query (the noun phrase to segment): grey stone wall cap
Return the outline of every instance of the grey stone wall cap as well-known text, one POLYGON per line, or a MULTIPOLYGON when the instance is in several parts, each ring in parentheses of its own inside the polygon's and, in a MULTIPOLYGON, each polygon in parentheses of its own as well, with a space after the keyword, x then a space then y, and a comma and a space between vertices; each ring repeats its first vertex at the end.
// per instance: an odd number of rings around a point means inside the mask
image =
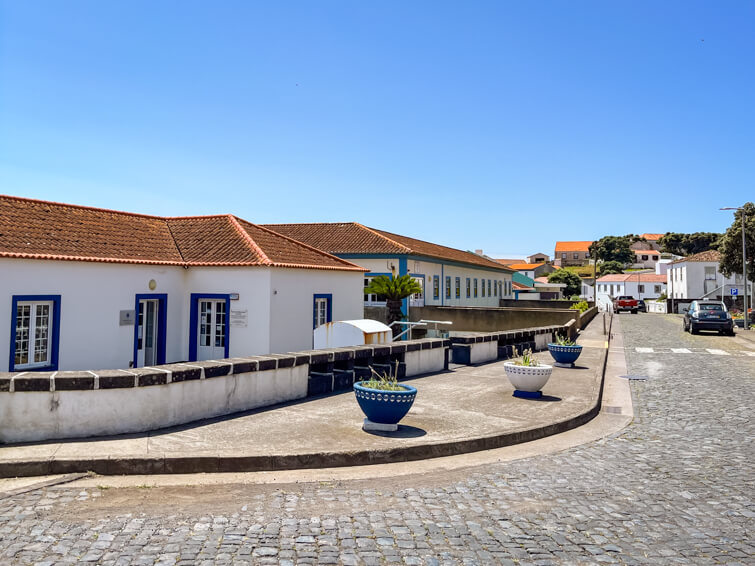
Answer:
POLYGON ((244 373, 253 372, 257 371, 258 367, 258 360, 253 358, 231 358, 226 360, 232 363, 232 370, 233 374, 237 374, 244 373))

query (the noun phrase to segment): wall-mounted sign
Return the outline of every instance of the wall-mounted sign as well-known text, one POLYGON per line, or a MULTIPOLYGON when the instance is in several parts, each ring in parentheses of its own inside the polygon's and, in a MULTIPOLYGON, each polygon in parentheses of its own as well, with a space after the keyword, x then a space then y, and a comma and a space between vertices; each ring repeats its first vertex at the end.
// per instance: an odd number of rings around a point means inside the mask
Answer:
POLYGON ((135 315, 135 310, 121 310, 119 313, 119 326, 127 326, 134 325, 135 315))
POLYGON ((230 310, 230 323, 232 327, 247 327, 248 323, 248 310, 230 310))
POLYGON ((229 296, 230 300, 239 300, 239 293, 230 293, 229 296))

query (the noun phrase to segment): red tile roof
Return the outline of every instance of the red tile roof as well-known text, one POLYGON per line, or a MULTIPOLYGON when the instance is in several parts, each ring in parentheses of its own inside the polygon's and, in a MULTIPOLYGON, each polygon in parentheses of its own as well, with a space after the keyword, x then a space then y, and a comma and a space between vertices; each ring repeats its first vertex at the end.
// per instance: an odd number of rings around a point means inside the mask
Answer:
POLYGON ((640 235, 641 238, 644 238, 649 241, 656 241, 660 239, 660 238, 664 236, 664 234, 659 234, 645 233, 640 235))
POLYGON ((525 263, 518 263, 516 264, 510 264, 506 266, 509 268, 518 271, 534 270, 541 266, 545 263, 537 263, 533 264, 525 263))
POLYGON ((721 256, 720 252, 713 250, 708 250, 700 253, 685 257, 675 261, 671 262, 670 265, 686 262, 720 262, 721 256))
POLYGON ((511 264, 520 263, 524 260, 520 259, 508 259, 502 258, 493 260, 505 266, 510 266, 511 264))
POLYGON ((589 246, 594 242, 590 241, 557 241, 556 243, 555 252, 589 252, 589 246))
POLYGON ((515 290, 533 290, 534 288, 535 287, 530 287, 512 280, 512 288, 515 290))
POLYGON ((633 250, 636 255, 660 255, 660 252, 655 250, 633 250))
POLYGON ((263 226, 294 239, 335 254, 343 253, 366 254, 389 254, 422 256, 474 265, 483 268, 506 272, 513 272, 499 263, 476 254, 364 226, 356 222, 344 223, 273 224, 263 226))
POLYGON ((9 196, 0 195, 0 257, 193 266, 265 266, 365 271, 361 267, 231 215, 166 218, 9 196))

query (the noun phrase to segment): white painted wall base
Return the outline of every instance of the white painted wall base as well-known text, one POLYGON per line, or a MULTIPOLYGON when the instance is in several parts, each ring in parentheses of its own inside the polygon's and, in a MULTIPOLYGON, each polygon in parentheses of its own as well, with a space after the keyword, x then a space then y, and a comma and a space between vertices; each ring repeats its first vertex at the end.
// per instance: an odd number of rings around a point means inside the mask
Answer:
POLYGON ((445 354, 447 347, 439 348, 412 351, 405 354, 406 373, 406 377, 438 372, 445 370, 445 354))
MULTIPOLYGON (((76 438, 148 431, 302 398, 307 395, 309 364, 297 366, 145 387, 102 390, 43 392, 20 392, 0 395, 0 413, 2 425, 0 429, 0 443, 28 442, 62 438, 76 438)), ((443 347, 436 351, 443 353, 443 347)))
POLYGON ((470 363, 475 364, 498 360, 498 341, 490 341, 488 342, 481 342, 470 344, 470 363))

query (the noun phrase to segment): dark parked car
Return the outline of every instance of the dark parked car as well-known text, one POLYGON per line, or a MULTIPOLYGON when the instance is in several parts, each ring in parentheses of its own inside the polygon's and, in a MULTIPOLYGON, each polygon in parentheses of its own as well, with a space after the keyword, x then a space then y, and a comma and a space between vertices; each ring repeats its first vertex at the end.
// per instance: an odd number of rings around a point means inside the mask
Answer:
POLYGON ((639 312, 646 312, 646 305, 644 300, 642 299, 638 299, 637 304, 639 312))
POLYGON ((734 336, 733 321, 723 302, 719 301, 697 300, 692 302, 688 311, 684 316, 684 330, 694 334, 698 333, 699 330, 714 330, 732 336, 734 336))

